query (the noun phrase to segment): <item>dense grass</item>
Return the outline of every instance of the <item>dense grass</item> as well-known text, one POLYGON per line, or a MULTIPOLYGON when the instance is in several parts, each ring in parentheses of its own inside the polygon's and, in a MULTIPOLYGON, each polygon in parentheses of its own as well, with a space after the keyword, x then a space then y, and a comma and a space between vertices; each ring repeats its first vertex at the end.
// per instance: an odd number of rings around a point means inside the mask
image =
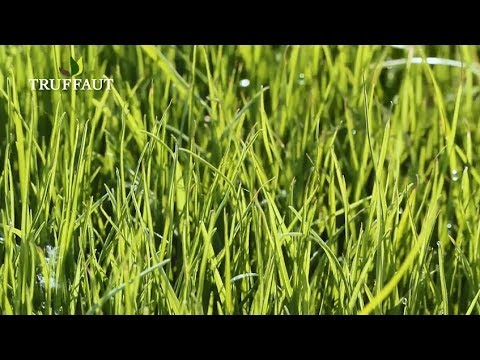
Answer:
POLYGON ((182 46, 122 46, 54 47, 4 46, 0 48, 0 313, 13 314, 446 314, 480 313, 480 214, 480 157, 478 49, 473 47, 309 46, 182 46), (66 67, 70 56, 83 58, 84 72, 80 78, 114 78, 113 91, 30 91, 27 78, 61 78, 58 67, 66 67))

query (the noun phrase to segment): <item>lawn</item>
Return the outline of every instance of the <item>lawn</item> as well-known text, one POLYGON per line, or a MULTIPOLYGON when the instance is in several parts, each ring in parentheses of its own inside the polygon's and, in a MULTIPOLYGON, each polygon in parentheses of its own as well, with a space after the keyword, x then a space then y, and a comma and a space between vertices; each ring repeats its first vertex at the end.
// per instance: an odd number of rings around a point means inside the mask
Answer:
POLYGON ((467 46, 0 46, 0 314, 480 314, 480 158, 479 47, 467 46))

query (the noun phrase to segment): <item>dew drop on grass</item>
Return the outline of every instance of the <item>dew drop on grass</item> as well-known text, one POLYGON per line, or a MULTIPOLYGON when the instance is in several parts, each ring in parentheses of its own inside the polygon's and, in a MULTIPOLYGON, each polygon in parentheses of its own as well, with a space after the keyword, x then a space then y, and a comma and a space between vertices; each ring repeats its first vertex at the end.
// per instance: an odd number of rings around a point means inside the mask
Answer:
POLYGON ((452 228, 452 224, 450 223, 448 223, 447 226, 448 229, 451 229, 452 228))
POLYGON ((352 135, 356 135, 357 132, 356 129, 352 129, 352 135))
POLYGON ((400 216, 403 212, 403 208, 401 206, 398 211, 398 213, 400 216))
POLYGON ((403 297, 402 296, 401 300, 400 300, 403 305, 406 306, 408 301, 407 298, 403 297))
MULTIPOLYGON (((45 288, 46 284, 45 278, 44 278, 43 274, 37 274, 37 279, 39 283, 40 287, 45 288)), ((55 280, 53 276, 50 276, 49 283, 51 289, 55 289, 57 286, 55 280)))
POLYGON ((304 73, 300 73, 299 75, 298 82, 300 85, 304 85, 305 83, 305 77, 304 73))
POLYGON ((458 181, 459 177, 458 175, 458 171, 455 169, 451 171, 452 175, 452 180, 454 181, 458 181))
POLYGON ((57 259, 58 252, 58 248, 50 245, 46 245, 45 249, 46 255, 45 259, 47 263, 48 264, 53 267, 55 266, 57 259))
POLYGON ((250 80, 248 79, 241 79, 239 83, 240 87, 246 88, 247 87, 250 85, 250 80))

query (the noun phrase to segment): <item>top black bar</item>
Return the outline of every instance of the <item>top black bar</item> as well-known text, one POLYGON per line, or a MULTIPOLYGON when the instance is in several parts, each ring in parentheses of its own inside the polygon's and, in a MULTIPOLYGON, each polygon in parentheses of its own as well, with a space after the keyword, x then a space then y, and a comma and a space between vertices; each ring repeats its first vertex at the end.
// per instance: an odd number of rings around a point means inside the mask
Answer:
MULTIPOLYGON (((475 12, 460 4, 449 4, 444 14, 440 13, 441 5, 429 7, 425 4, 404 2, 400 3, 385 2, 381 4, 354 3, 335 1, 322 2, 315 5, 303 4, 297 0, 285 5, 237 3, 228 6, 201 2, 194 4, 180 2, 172 3, 161 2, 160 10, 155 10, 148 5, 136 1, 126 7, 98 2, 91 9, 84 4, 74 12, 55 6, 39 6, 33 13, 27 14, 24 9, 0 13, 0 44, 207 44, 439 44, 480 44, 480 32, 475 12), (124 10, 124 14, 117 11, 124 10)), ((19 4, 21 8, 29 8, 31 5, 19 4)))

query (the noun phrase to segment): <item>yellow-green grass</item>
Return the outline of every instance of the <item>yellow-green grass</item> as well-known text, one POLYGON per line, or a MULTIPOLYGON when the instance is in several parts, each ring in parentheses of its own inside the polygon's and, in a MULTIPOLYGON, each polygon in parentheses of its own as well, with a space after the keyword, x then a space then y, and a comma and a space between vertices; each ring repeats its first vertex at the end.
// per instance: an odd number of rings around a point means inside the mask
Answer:
POLYGON ((479 47, 461 46, 0 46, 0 313, 9 314, 480 314, 479 205, 480 201, 479 56, 479 47), (84 69, 73 68, 76 78, 113 79, 112 90, 31 91, 28 78, 62 79, 72 56, 84 69))

